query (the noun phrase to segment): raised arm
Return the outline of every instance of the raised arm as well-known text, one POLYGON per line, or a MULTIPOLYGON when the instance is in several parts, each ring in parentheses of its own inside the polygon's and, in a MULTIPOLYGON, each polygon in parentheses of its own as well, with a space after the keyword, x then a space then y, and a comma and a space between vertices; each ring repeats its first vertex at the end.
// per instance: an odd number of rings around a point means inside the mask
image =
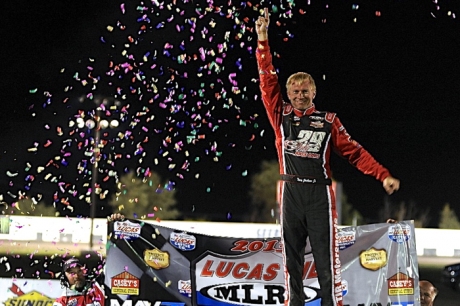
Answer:
POLYGON ((281 122, 281 113, 283 102, 277 75, 272 63, 272 57, 268 43, 268 36, 269 14, 268 8, 264 8, 264 16, 260 16, 255 23, 256 31, 258 38, 256 53, 260 82, 260 88, 263 102, 268 114, 271 125, 276 129, 278 128, 281 122))
POLYGON ((268 40, 268 35, 269 17, 269 13, 268 8, 264 8, 264 16, 259 16, 259 17, 256 21, 255 26, 256 24, 256 32, 258 36, 258 41, 263 41, 268 40))

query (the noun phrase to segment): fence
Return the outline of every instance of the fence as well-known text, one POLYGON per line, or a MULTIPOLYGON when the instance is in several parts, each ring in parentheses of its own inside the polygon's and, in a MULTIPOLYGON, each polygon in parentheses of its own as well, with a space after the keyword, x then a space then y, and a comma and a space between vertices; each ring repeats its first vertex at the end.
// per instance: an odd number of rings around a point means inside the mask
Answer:
MULTIPOLYGON (((72 244, 77 248, 83 250, 88 248, 90 233, 91 219, 87 218, 41 217, 13 216, 0 216, 0 253, 10 249, 15 244, 25 242, 63 244, 72 244)), ((219 236, 226 236, 252 238, 276 237, 280 235, 279 224, 251 223, 211 222, 195 221, 160 221, 160 225, 184 231, 219 236)), ((422 256, 460 257, 460 230, 415 228, 417 255, 422 256)), ((93 240, 94 245, 104 252, 107 237, 107 219, 94 219, 93 240)), ((155 221, 145 220, 150 223, 158 223, 155 221)))

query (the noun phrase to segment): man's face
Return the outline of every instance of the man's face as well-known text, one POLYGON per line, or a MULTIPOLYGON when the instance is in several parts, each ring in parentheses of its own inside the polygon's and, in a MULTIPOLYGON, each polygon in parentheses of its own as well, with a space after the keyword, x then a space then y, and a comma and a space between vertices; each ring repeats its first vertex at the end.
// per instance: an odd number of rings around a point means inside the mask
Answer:
POLYGON ((69 269, 65 272, 71 288, 74 288, 78 290, 83 289, 86 283, 85 273, 85 269, 82 267, 77 266, 69 269))
POLYGON ((436 294, 433 286, 430 282, 420 281, 419 285, 420 289, 421 306, 433 306, 433 304, 436 294))
POLYGON ((304 110, 312 106, 313 100, 316 93, 313 89, 309 81, 305 81, 299 84, 295 83, 290 85, 288 91, 287 90, 288 97, 293 107, 300 110, 304 110))

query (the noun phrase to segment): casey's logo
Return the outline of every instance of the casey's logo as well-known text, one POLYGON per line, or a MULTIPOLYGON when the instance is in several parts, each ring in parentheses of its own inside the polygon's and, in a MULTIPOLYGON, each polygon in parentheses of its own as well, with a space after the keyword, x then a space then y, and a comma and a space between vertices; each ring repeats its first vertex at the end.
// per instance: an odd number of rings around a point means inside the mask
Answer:
POLYGON ((388 295, 392 296, 395 295, 413 295, 414 293, 414 279, 405 274, 400 272, 398 272, 387 280, 388 286, 388 295))
POLYGON ((125 271, 111 278, 111 290, 112 294, 139 295, 140 282, 138 278, 128 272, 125 271))

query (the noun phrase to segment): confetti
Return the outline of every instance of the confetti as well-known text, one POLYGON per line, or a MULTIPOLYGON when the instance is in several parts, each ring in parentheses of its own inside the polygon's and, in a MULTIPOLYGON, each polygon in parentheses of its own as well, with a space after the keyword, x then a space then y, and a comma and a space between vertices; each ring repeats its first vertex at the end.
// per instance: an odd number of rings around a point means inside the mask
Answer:
MULTIPOLYGON (((109 59, 93 56, 81 59, 77 68, 61 68, 58 78, 67 82, 61 91, 53 92, 37 88, 28 89, 39 107, 30 106, 30 111, 37 114, 52 114, 58 118, 66 118, 66 122, 43 122, 42 131, 46 136, 27 145, 27 165, 5 172, 12 187, 5 195, 15 212, 25 208, 19 204, 19 190, 26 192, 27 197, 38 199, 37 194, 46 187, 55 206, 68 212, 88 213, 92 198, 116 202, 115 208, 123 210, 140 202, 131 197, 132 202, 117 202, 117 192, 124 192, 118 185, 122 177, 133 169, 140 178, 147 178, 156 171, 165 173, 173 183, 167 185, 145 184, 163 195, 185 186, 192 179, 201 182, 200 191, 210 193, 216 189, 208 180, 213 179, 209 172, 220 171, 227 175, 247 177, 248 173, 238 152, 253 150, 263 146, 261 138, 265 136, 265 129, 259 129, 260 117, 254 110, 254 104, 260 104, 257 70, 254 66, 255 38, 254 21, 263 11, 262 6, 270 7, 273 26, 279 34, 272 38, 288 43, 299 40, 297 22, 306 18, 317 9, 325 13, 315 21, 319 25, 337 17, 332 13, 334 6, 311 7, 310 1, 298 2, 284 0, 264 3, 207 1, 200 3, 184 0, 184 5, 161 3, 157 1, 144 2, 138 6, 125 3, 118 5, 114 21, 102 27, 103 35, 96 41, 102 53, 109 54, 109 59), (46 161, 40 160, 39 156, 46 156, 46 161), (214 170, 207 169, 210 163, 214 170), (97 186, 92 181, 94 176, 97 186)), ((356 2, 346 7, 355 16, 364 9, 356 2)), ((161 218, 161 211, 138 213, 151 218, 161 218)), ((368 15, 375 19, 381 17, 382 12, 373 8, 368 15)), ((274 59, 279 60, 286 51, 273 49, 274 59)), ((455 11, 445 10, 444 18, 455 19, 455 11)))

